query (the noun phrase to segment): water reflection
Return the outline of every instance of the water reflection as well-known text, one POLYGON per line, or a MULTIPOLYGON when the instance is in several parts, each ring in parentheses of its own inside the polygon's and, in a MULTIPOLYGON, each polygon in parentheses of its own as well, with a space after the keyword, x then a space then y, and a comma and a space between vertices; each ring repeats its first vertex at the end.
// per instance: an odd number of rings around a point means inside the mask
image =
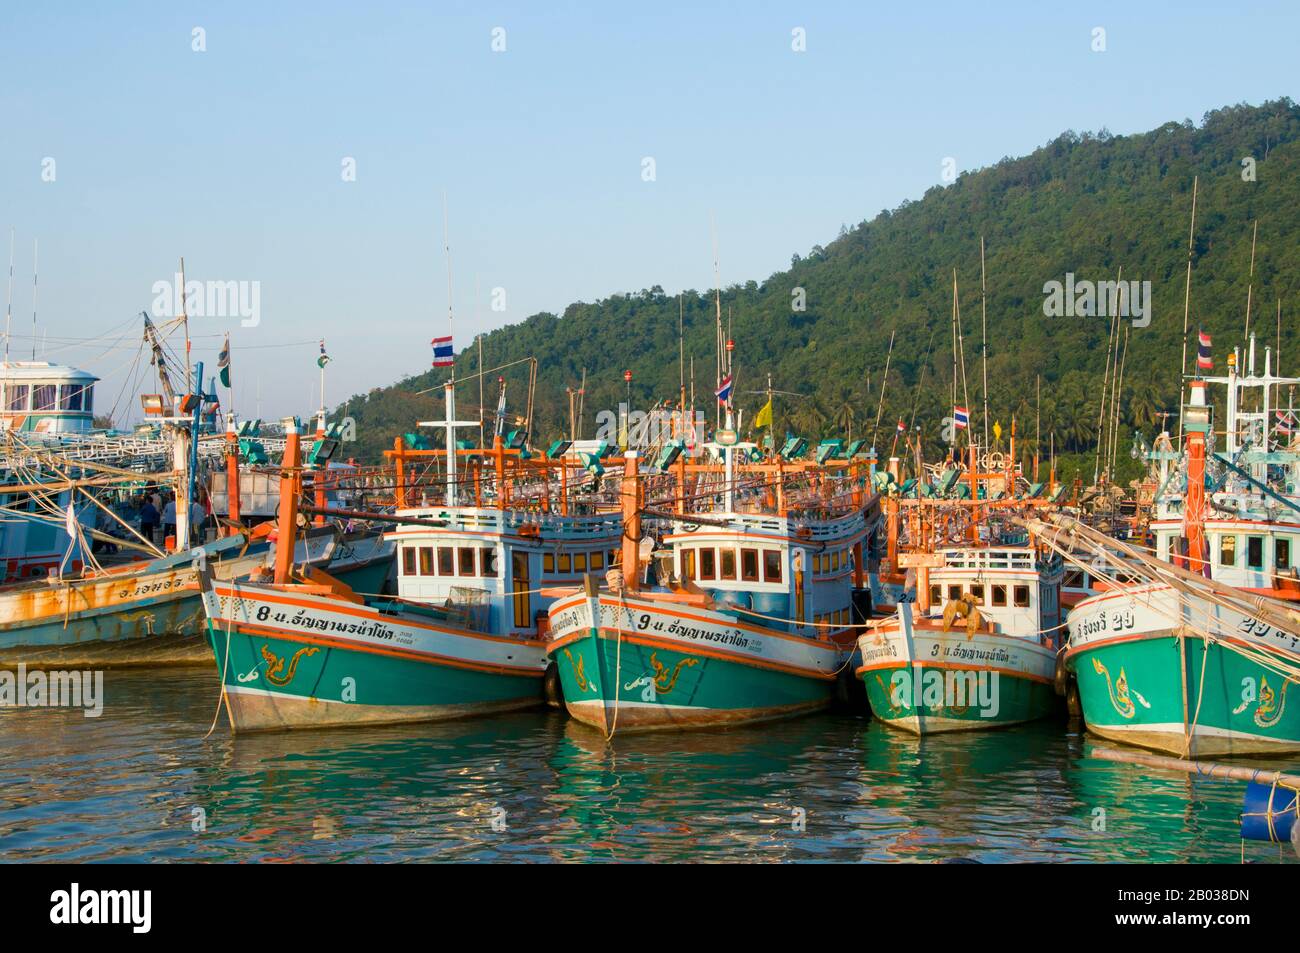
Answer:
MULTIPOLYGON (((928 862, 962 857, 987 862, 1030 860, 1236 862, 1241 785, 1145 772, 1084 757, 1092 741, 1063 722, 1044 722, 1001 731, 915 738, 864 719, 821 716, 721 733, 622 735, 608 743, 599 733, 545 710, 429 725, 231 737, 222 725, 205 741, 216 703, 216 678, 204 670, 109 672, 105 713, 95 720, 70 710, 0 710, 0 857, 11 860, 217 860, 263 862, 346 860, 848 860, 928 862)), ((1277 849, 1251 844, 1249 857, 1275 863, 1277 849)))

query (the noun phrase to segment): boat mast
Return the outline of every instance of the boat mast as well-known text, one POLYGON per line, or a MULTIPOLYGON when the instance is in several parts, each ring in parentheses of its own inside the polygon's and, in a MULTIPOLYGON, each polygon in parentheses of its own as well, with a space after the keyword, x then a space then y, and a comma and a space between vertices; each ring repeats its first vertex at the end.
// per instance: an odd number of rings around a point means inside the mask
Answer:
POLYGON ((37 302, 38 280, 38 240, 34 239, 33 264, 33 311, 32 326, 33 330, 32 341, 32 361, 36 361, 37 321, 37 302))
POLYGON ((14 248, 15 232, 11 225, 11 234, 8 287, 6 316, 4 361, 8 364, 11 332, 13 285, 14 263, 14 248))
POLYGON ((982 348, 983 406, 985 448, 989 446, 988 379, 987 374, 987 328, 985 251, 984 236, 981 234, 980 243, 981 273, 982 348))

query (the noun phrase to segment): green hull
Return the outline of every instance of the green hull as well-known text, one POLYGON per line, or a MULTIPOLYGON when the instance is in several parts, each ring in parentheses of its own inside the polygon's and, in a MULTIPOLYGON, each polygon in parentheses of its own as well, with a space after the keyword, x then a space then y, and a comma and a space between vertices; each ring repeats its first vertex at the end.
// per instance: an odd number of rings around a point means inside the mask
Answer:
POLYGON ((1067 657, 1067 666, 1075 673, 1085 721, 1093 733, 1114 740, 1186 756, 1217 756, 1300 751, 1300 696, 1300 687, 1238 653, 1211 643, 1207 655, 1204 643, 1198 638, 1186 638, 1186 678, 1176 636, 1167 634, 1123 641, 1092 643, 1067 657), (1190 723, 1190 745, 1184 723, 1190 723))
POLYGON ((955 672, 951 670, 901 664, 895 666, 875 668, 861 673, 873 715, 886 724, 919 734, 999 728, 1035 720, 1051 715, 1057 702, 1052 686, 1041 681, 999 672, 992 681, 988 672, 955 672), (985 680, 982 688, 966 680, 967 676, 982 676, 985 680))
POLYGON ((209 623, 208 638, 225 687, 227 710, 234 730, 245 731, 435 720, 532 706, 541 702, 541 678, 487 672, 378 653, 306 643, 279 637, 228 632, 209 623))
POLYGON ((557 663, 567 709, 577 720, 610 733, 617 730, 688 729, 749 723, 793 716, 829 707, 833 695, 834 679, 808 677, 704 655, 592 634, 569 641, 550 652, 557 663))

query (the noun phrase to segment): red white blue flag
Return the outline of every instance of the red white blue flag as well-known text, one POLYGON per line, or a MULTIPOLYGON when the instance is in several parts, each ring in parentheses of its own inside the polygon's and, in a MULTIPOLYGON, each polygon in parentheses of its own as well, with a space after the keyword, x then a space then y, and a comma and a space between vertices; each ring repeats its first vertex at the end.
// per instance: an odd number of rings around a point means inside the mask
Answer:
POLYGON ((969 420, 969 412, 967 407, 954 406, 953 417, 954 426, 958 429, 964 429, 968 426, 969 420))
POLYGON ((431 341, 433 349, 433 367, 449 367, 454 365, 453 338, 449 335, 435 338, 431 341))
POLYGON ((1197 368, 1201 370, 1208 370, 1212 369, 1213 365, 1211 354, 1211 337, 1202 331, 1198 331, 1198 345, 1197 368))
POLYGON ((715 394, 720 403, 727 403, 730 399, 733 387, 733 380, 732 376, 728 374, 723 379, 715 394))

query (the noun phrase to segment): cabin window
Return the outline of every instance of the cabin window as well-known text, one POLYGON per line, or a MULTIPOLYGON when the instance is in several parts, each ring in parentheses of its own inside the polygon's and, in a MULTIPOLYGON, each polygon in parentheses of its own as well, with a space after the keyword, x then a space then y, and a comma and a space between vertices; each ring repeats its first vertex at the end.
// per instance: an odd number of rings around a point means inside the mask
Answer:
POLYGON ((7 408, 10 411, 26 411, 28 407, 28 401, 30 385, 24 384, 11 384, 7 385, 7 397, 8 395, 7 408))
POLYGON ((553 573, 555 570, 555 557, 553 553, 546 553, 543 557, 543 571, 546 573, 553 573))
POLYGON ((434 575, 433 554, 433 547, 419 547, 419 574, 429 576, 434 575))
POLYGON ((1024 608, 1029 607, 1030 603, 1030 591, 1028 585, 1016 585, 1013 590, 1014 606, 1024 608))
POLYGON ((474 549, 470 547, 461 547, 458 549, 459 575, 470 577, 475 576, 475 558, 474 549))
POLYGON ((561 573, 567 573, 571 571, 571 557, 569 553, 561 553, 558 558, 558 571, 561 573))
POLYGON ((759 581, 759 568, 758 553, 757 549, 749 548, 743 548, 741 551, 741 576, 742 580, 755 582, 759 581))
POLYGON ((57 384, 35 384, 33 388, 33 410, 38 411, 47 411, 57 409, 57 384))
POLYGON ((84 389, 82 385, 61 385, 61 409, 68 411, 80 411, 82 408, 82 398, 84 389))
POLYGON ((992 586, 992 605, 995 607, 1005 607, 1007 604, 1007 587, 1004 585, 996 584, 992 586))
POLYGON ((728 547, 720 549, 720 578, 726 580, 734 580, 737 578, 736 573, 736 554, 733 548, 728 547))
POLYGON ((480 571, 479 575, 490 578, 495 578, 497 574, 496 551, 491 548, 480 548, 480 571))
POLYGON ((932 605, 936 605, 942 602, 942 586, 935 584, 930 586, 930 600, 932 605))
POLYGON ((1256 536, 1252 535, 1247 537, 1247 564, 1248 568, 1262 570, 1264 565, 1264 538, 1261 536, 1256 536))
POLYGON ((1277 538, 1275 541, 1275 566, 1277 570, 1283 571, 1289 569, 1291 565, 1290 542, 1290 538, 1277 538))
POLYGON ((782 579, 782 567, 781 552, 777 550, 763 550, 763 575, 766 582, 780 583, 782 579))
POLYGON ((1232 567, 1236 565, 1236 535, 1225 535, 1221 537, 1220 550, 1220 565, 1232 567))
POLYGON ((1086 588, 1085 581, 1085 574, 1080 570, 1070 570, 1065 575, 1063 582, 1063 587, 1080 589, 1086 588))
POLYGON ((417 553, 415 547, 408 546, 403 548, 403 574, 409 576, 414 576, 417 572, 417 553))
POLYGON ((573 556, 573 571, 585 573, 587 570, 587 553, 575 553, 573 556))
POLYGON ((681 577, 684 579, 690 579, 697 578, 696 573, 696 551, 691 548, 684 548, 680 550, 681 566, 681 577))
POLYGON ((600 551, 590 553, 590 569, 595 570, 602 569, 604 564, 604 554, 600 551))
POLYGON ((454 575, 454 568, 453 547, 438 547, 438 574, 441 576, 450 576, 454 575))
POLYGON ((700 550, 700 559, 699 578, 703 580, 712 580, 716 578, 716 557, 714 548, 704 548, 700 550))
POLYGON ((948 585, 948 600, 960 600, 962 596, 962 587, 959 585, 948 585))
POLYGON ((973 584, 969 586, 969 594, 978 605, 983 605, 985 596, 983 584, 973 584))

